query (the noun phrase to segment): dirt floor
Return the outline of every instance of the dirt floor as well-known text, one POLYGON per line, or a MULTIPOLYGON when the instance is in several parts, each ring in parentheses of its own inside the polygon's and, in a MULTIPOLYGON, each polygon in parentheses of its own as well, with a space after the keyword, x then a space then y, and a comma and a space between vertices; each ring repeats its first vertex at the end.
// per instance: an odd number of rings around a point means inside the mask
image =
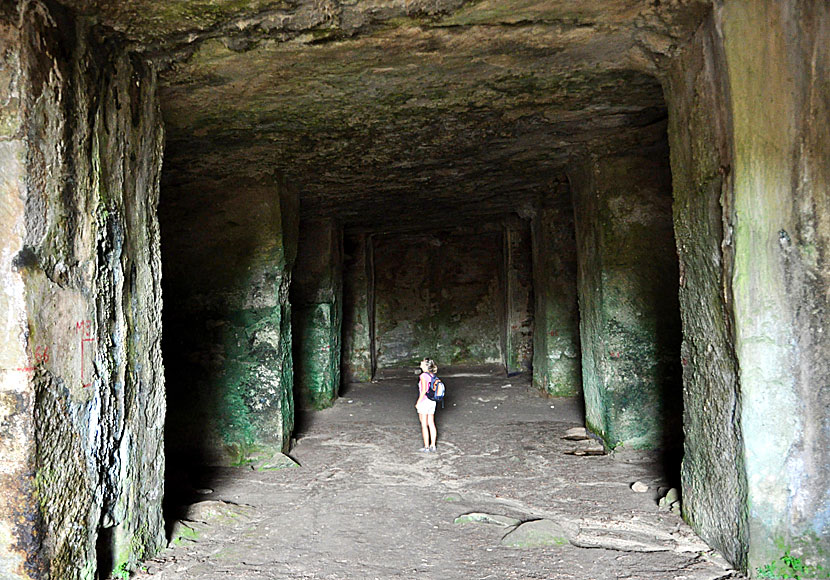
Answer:
POLYGON ((191 492, 195 502, 175 527, 171 547, 145 565, 136 578, 171 579, 396 579, 429 578, 448 580, 523 579, 698 579, 741 578, 674 513, 657 505, 669 485, 664 462, 640 452, 621 451, 611 455, 572 455, 593 452, 595 442, 562 439, 569 429, 584 424, 578 400, 544 398, 530 388, 526 379, 441 373, 448 386, 448 399, 437 415, 439 438, 437 453, 420 453, 420 431, 415 410, 415 374, 350 386, 332 408, 306 416, 290 455, 300 466, 261 471, 250 468, 218 468, 207 471, 191 492), (630 488, 637 481, 649 487, 638 494, 630 488))

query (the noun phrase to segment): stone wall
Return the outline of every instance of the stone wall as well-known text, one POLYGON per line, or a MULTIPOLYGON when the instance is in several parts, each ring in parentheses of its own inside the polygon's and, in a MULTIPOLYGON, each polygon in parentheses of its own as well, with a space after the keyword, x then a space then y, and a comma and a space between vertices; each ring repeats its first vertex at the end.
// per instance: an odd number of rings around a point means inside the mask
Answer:
POLYGON ((298 254, 291 293, 295 364, 295 390, 304 405, 318 409, 330 406, 336 398, 339 390, 340 382, 343 276, 342 229, 332 220, 301 222, 298 254))
POLYGON ((378 368, 413 367, 425 356, 434 358, 439 365, 503 365, 502 345, 504 340, 505 314, 502 225, 496 222, 490 229, 478 230, 457 229, 425 234, 403 235, 399 234, 379 235, 374 238, 376 343, 378 368))
POLYGON ((574 196, 584 393, 587 425, 612 448, 621 444, 636 448, 670 447, 679 441, 682 393, 679 364, 680 325, 677 298, 677 264, 671 217, 671 186, 665 148, 636 155, 592 157, 570 173, 574 196))
POLYGON ((734 130, 734 269, 732 281, 735 315, 735 347, 739 361, 740 413, 748 486, 749 568, 767 564, 789 549, 809 563, 823 563, 825 574, 830 574, 830 466, 827 451, 830 446, 830 332, 827 327, 830 299, 830 110, 827 99, 830 74, 830 6, 823 2, 753 2, 742 0, 726 3, 717 13, 723 35, 730 90, 729 97, 734 130))
POLYGON ((164 182, 160 218, 164 235, 165 333, 164 352, 168 373, 168 423, 166 431, 169 453, 183 460, 205 463, 240 463, 288 447, 294 423, 293 372, 289 291, 297 241, 297 196, 275 176, 258 179, 207 180, 188 183, 164 182))
POLYGON ((737 358, 735 348, 732 279, 733 260, 732 231, 734 220, 732 180, 733 163, 732 125, 728 99, 728 88, 722 42, 713 19, 709 17, 684 53, 673 62, 666 80, 666 92, 670 114, 669 134, 674 195, 675 232, 680 268, 680 301, 683 329, 682 360, 684 389, 684 456, 682 466, 683 513, 686 519, 704 539, 740 568, 746 565, 746 547, 749 542, 746 515, 747 487, 740 419, 737 358))
POLYGON ((535 303, 535 327, 533 337, 533 383, 537 389, 554 396, 573 396, 581 393, 581 376, 579 330, 579 315, 576 278, 577 274, 576 246, 571 198, 567 189, 563 192, 556 192, 557 198, 549 201, 536 212, 532 224, 533 284, 535 303))
POLYGON ((150 556, 165 543, 161 509, 164 463, 162 433, 165 412, 164 381, 160 347, 161 319, 159 230, 155 215, 162 147, 162 134, 154 71, 140 59, 120 49, 119 44, 48 2, 4 3, 0 17, 2 122, 0 126, 1 309, 4 314, 0 323, 0 450, 0 577, 86 579, 132 568, 139 559, 150 556))

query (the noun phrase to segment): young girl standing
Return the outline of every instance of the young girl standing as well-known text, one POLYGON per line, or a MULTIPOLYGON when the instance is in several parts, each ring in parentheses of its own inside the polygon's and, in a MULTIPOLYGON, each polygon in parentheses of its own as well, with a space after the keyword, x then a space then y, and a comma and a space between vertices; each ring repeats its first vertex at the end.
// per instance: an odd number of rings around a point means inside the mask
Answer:
POLYGON ((433 377, 437 372, 437 366, 432 359, 423 359, 420 363, 420 368, 422 372, 419 378, 419 396, 415 406, 418 413, 421 425, 424 447, 419 450, 422 452, 434 452, 436 449, 437 432, 434 419, 436 407, 436 402, 427 398, 426 393, 433 377))

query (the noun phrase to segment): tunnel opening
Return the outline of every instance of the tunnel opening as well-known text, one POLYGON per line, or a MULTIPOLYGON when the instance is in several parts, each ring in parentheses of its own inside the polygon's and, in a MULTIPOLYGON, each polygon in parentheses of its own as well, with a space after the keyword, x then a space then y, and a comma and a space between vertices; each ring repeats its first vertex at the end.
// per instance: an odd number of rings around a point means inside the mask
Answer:
POLYGON ((292 434, 302 431, 303 412, 329 407, 348 385, 416 367, 419 359, 430 355, 445 367, 469 367, 507 374, 526 373, 542 395, 583 397, 587 425, 607 446, 663 449, 673 483, 679 475, 682 405, 677 259, 673 233, 666 105, 658 78, 618 63, 598 71, 596 55, 571 45, 558 52, 533 48, 539 40, 514 31, 494 44, 485 42, 476 31, 410 29, 384 32, 351 42, 316 45, 270 44, 239 51, 215 43, 202 45, 198 57, 174 66, 162 80, 161 100, 169 127, 160 206, 165 272, 165 357, 168 379, 167 454, 192 462, 246 464, 289 448, 292 434), (252 119, 248 106, 223 96, 241 82, 258 90, 254 133, 243 129, 252 119), (470 70, 471 57, 482 65, 470 70))

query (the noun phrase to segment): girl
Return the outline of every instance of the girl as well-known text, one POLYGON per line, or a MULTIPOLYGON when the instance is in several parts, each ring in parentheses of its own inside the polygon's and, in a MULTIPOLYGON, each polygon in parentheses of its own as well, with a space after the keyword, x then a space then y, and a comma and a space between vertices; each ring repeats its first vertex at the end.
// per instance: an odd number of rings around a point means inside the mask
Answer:
POLYGON ((423 359, 420 363, 421 373, 419 379, 419 396, 415 406, 418 413, 421 425, 424 447, 419 450, 422 452, 434 452, 436 449, 437 432, 434 419, 436 407, 436 402, 426 397, 426 393, 428 389, 433 376, 437 373, 437 366, 432 359, 423 359))

